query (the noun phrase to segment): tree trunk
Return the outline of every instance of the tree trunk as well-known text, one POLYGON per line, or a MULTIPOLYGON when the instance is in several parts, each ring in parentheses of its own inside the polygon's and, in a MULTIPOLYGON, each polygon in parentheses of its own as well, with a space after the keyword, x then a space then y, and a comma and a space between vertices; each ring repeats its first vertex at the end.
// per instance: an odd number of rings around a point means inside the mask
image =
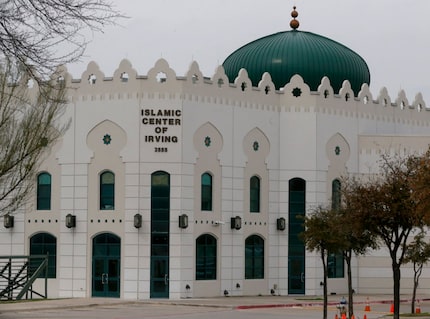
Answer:
POLYGON ((351 263, 352 255, 352 251, 348 251, 345 255, 345 259, 347 264, 347 270, 348 290, 348 318, 352 318, 353 314, 354 314, 353 303, 353 297, 352 278, 351 263))
POLYGON ((423 264, 416 265, 418 264, 414 263, 414 282, 412 299, 411 308, 411 313, 414 314, 415 312, 415 308, 416 294, 419 283, 419 279, 422 272, 423 264))
POLYGON ((400 281, 401 277, 400 264, 397 263, 393 261, 392 265, 393 273, 394 294, 394 310, 393 319, 399 319, 400 313, 400 281))
POLYGON ((327 319, 328 298, 327 287, 327 279, 328 275, 327 264, 325 256, 326 255, 324 250, 322 250, 321 253, 321 257, 323 265, 323 294, 324 298, 323 305, 323 319, 327 319))
POLYGON ((411 306, 411 313, 414 314, 415 312, 415 307, 416 293, 418 285, 418 281, 416 277, 416 272, 414 276, 414 281, 413 292, 411 306))

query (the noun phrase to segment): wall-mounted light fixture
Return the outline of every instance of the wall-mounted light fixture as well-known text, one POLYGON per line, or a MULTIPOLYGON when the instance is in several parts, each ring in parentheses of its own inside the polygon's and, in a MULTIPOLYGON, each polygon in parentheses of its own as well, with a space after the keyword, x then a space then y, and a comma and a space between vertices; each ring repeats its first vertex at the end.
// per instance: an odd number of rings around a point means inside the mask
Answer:
POLYGON ((76 226, 76 216, 69 213, 69 214, 66 215, 65 223, 67 228, 75 228, 76 226))
POLYGON ((14 216, 9 214, 5 214, 7 215, 4 215, 4 227, 7 228, 13 228, 14 226, 14 216))
POLYGON ((179 216, 179 227, 183 229, 187 228, 188 226, 188 216, 185 214, 183 214, 179 216))
POLYGON ((237 230, 241 229, 241 217, 239 216, 235 216, 237 217, 232 217, 231 220, 231 229, 235 229, 237 230))
POLYGON ((277 219, 277 230, 279 230, 284 231, 286 228, 286 222, 285 218, 282 217, 277 219))
POLYGON ((142 227, 142 215, 138 213, 134 215, 134 227, 138 229, 142 227))

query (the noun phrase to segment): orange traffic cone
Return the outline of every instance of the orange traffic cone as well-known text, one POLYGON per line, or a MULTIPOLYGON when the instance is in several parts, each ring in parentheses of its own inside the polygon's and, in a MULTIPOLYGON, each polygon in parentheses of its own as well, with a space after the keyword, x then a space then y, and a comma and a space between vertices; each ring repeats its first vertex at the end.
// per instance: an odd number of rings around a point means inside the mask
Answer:
POLYGON ((352 313, 351 318, 351 319, 355 319, 355 317, 352 313))
POLYGON ((416 314, 420 314, 421 312, 421 310, 420 305, 418 300, 417 303, 417 304, 415 312, 416 314))
POLYGON ((370 304, 369 303, 369 299, 368 296, 366 300, 365 311, 371 311, 370 304))
POLYGON ((394 305, 392 302, 390 309, 390 313, 394 313, 394 305))
POLYGON ((342 313, 342 315, 341 319, 346 319, 346 314, 344 313, 342 313))
POLYGON ((363 319, 367 319, 367 316, 368 315, 364 314, 363 319))

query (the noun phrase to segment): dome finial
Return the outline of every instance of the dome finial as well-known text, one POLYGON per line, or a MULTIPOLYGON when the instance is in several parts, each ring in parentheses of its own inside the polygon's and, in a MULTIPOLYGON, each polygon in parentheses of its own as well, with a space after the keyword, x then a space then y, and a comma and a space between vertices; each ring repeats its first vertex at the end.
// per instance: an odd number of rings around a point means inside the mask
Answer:
POLYGON ((298 12, 296 10, 296 6, 294 6, 293 9, 292 13, 291 11, 291 15, 293 19, 293 20, 290 21, 290 27, 295 30, 299 27, 299 21, 297 20, 296 19, 298 15, 298 12))

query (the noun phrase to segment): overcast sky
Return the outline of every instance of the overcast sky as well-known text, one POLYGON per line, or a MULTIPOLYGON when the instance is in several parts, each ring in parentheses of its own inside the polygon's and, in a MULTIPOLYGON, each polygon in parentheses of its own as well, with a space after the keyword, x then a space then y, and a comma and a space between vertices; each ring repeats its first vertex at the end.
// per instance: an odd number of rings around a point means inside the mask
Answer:
POLYGON ((67 67, 74 78, 80 78, 89 61, 95 61, 106 76, 112 76, 122 59, 127 58, 140 75, 145 75, 159 58, 164 58, 180 77, 185 75, 192 61, 196 61, 205 76, 212 77, 216 68, 233 51, 251 41, 273 33, 289 30, 292 7, 296 4, 300 23, 299 30, 313 32, 344 44, 364 58, 369 67, 371 75, 370 89, 375 99, 382 87, 386 87, 393 101, 401 89, 405 90, 406 95, 411 105, 418 91, 422 93, 427 106, 430 107, 430 0, 297 0, 293 1, 281 0, 249 1, 251 0, 111 0, 116 8, 130 18, 118 21, 120 25, 106 28, 103 34, 94 34, 81 62, 67 67))

